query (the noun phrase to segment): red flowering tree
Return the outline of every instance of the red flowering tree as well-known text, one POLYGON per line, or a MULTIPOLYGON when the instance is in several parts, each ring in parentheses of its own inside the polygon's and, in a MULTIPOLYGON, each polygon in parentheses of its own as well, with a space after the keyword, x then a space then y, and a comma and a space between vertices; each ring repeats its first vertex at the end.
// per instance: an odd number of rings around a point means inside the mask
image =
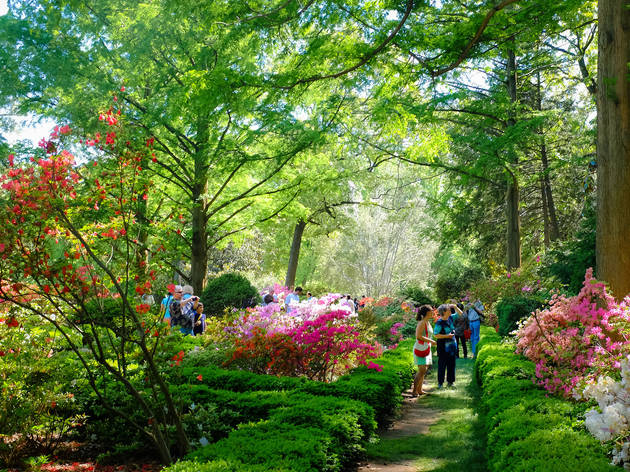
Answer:
MULTIPOLYGON (((125 131, 111 110, 102 115, 105 129, 82 142, 89 150, 90 160, 80 165, 69 151, 59 150, 71 132, 68 127, 56 128, 50 140, 41 142, 42 156, 25 165, 17 165, 10 155, 8 172, 0 177, 0 218, 3 228, 0 238, 0 302, 9 310, 8 319, 18 322, 21 309, 36 314, 52 326, 84 368, 90 385, 103 404, 111 413, 125 418, 154 444, 164 462, 172 462, 169 444, 176 442, 181 455, 190 448, 179 414, 155 357, 160 350, 164 328, 149 310, 149 306, 138 301, 138 296, 150 290, 155 276, 144 256, 150 249, 145 242, 138 239, 146 230, 139 219, 148 190, 142 167, 145 153, 123 138, 125 131), (112 378, 124 386, 132 401, 146 418, 144 422, 135 421, 109 401, 100 388, 102 380, 112 378), (144 384, 137 382, 138 377, 146 380, 144 384)), ((154 253, 153 265, 159 260, 159 250, 154 253)))

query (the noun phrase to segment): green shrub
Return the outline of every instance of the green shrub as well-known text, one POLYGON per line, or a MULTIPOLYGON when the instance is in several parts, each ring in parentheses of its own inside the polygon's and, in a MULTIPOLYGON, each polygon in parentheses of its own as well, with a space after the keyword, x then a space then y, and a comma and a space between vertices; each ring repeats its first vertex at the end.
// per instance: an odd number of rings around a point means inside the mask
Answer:
POLYGON ((594 471, 620 470, 609 465, 605 453, 600 444, 584 430, 572 429, 582 408, 560 398, 550 397, 533 383, 534 364, 522 357, 515 354, 513 344, 501 342, 501 337, 488 327, 482 327, 482 339, 478 346, 478 354, 475 366, 475 376, 482 389, 480 397, 479 414, 488 436, 487 447, 489 471, 594 471))
POLYGON ((227 307, 231 307, 242 308, 260 303, 261 299, 255 287, 243 276, 237 273, 226 273, 208 282, 201 296, 201 300, 204 305, 205 314, 216 315, 221 315, 227 307))
POLYGON ((212 367, 183 367, 178 375, 171 378, 171 384, 204 385, 211 388, 237 392, 272 391, 294 391, 319 396, 332 396, 362 401, 374 408, 378 425, 386 424, 402 402, 401 392, 409 387, 413 375, 412 352, 413 340, 408 340, 400 343, 397 349, 384 352, 383 356, 373 362, 383 366, 383 371, 379 372, 365 367, 358 368, 330 383, 312 381, 305 378, 279 377, 251 373, 244 371, 233 371, 212 367), (202 381, 197 380, 198 375, 202 375, 202 381))
POLYGON ((499 322, 499 334, 505 337, 517 328, 517 323, 521 320, 528 317, 534 310, 542 308, 545 304, 546 300, 540 296, 528 295, 516 295, 500 299, 496 305, 495 309, 499 322))
POLYGON ((277 470, 302 472, 303 471, 337 471, 341 469, 337 455, 332 450, 332 438, 318 428, 289 425, 271 421, 260 422, 243 425, 229 435, 215 444, 211 444, 190 453, 186 458, 202 462, 223 459, 229 461, 240 461, 247 465, 262 466, 277 470))
POLYGON ((619 471, 620 469, 610 465, 609 460, 603 455, 600 444, 593 438, 585 434, 569 430, 544 428, 533 432, 525 438, 511 443, 502 450, 493 470, 517 472, 573 472, 578 471, 582 472, 619 471))
POLYGON ((179 462, 162 470, 162 472, 301 472, 294 469, 289 469, 277 467, 270 467, 263 465, 244 464, 240 461, 234 460, 217 459, 210 462, 184 461, 179 462))
POLYGON ((327 433, 332 439, 331 446, 344 466, 350 466, 357 461, 364 452, 368 441, 375 431, 374 410, 363 402, 341 398, 329 397, 318 397, 298 392, 252 392, 238 393, 222 390, 213 390, 204 385, 185 385, 172 387, 173 396, 177 398, 185 412, 184 419, 191 442, 198 443, 202 437, 211 442, 227 437, 229 433, 243 423, 268 419, 276 422, 298 426, 313 426, 327 433))
POLYGON ((400 291, 400 296, 405 299, 408 299, 418 304, 423 305, 423 304, 434 305, 434 296, 429 289, 426 289, 415 286, 409 286, 400 291))

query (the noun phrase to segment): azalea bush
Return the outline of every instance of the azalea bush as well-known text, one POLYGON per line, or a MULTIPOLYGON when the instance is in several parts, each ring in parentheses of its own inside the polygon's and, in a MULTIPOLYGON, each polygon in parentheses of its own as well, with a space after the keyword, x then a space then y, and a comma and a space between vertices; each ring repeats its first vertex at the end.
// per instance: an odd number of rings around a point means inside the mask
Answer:
POLYGON ((584 388, 585 384, 605 375, 613 375, 618 376, 621 363, 630 352, 630 297, 618 304, 607 291, 605 284, 592 278, 592 268, 586 274, 582 289, 577 296, 571 297, 556 295, 551 299, 549 309, 536 312, 526 320, 518 332, 517 352, 522 353, 536 364, 536 381, 550 392, 557 393, 567 397, 584 388))
POLYGON ((495 304, 501 299, 521 296, 543 298, 549 298, 552 290, 560 288, 561 284, 543 278, 538 273, 541 263, 541 257, 537 255, 534 259, 524 262, 520 269, 513 271, 507 271, 502 267, 495 267, 490 278, 484 279, 477 282, 467 290, 462 300, 467 301, 481 300, 488 311, 492 311, 495 304))
POLYGON ((277 305, 273 304, 250 311, 225 330, 234 334, 234 348, 226 365, 233 365, 259 373, 294 376, 305 376, 312 379, 328 381, 342 374, 348 369, 360 364, 366 364, 368 358, 377 357, 380 352, 377 346, 366 342, 364 337, 357 327, 357 318, 347 310, 330 308, 325 299, 320 299, 321 304, 300 306, 296 315, 278 310, 277 305))
POLYGON ((139 297, 151 292, 156 272, 164 269, 161 243, 151 245, 146 237, 146 226, 138 221, 144 219, 150 184, 144 171, 155 139, 151 138, 142 143, 120 123, 118 112, 111 109, 101 114, 103 130, 92 136, 71 143, 71 129, 67 126, 57 127, 48 140, 42 140, 40 155, 18 165, 10 155, 7 172, 1 176, 0 219, 5 223, 0 238, 0 301, 10 307, 10 320, 19 317, 15 310, 21 309, 37 317, 62 340, 62 349, 70 353, 83 372, 86 385, 93 390, 108 413, 123 420, 157 450, 165 463, 171 462, 171 441, 175 442, 180 453, 185 453, 189 446, 180 416, 156 359, 161 351, 166 328, 139 297), (110 379, 118 382, 128 399, 133 399, 140 419, 131 418, 102 392, 101 385, 110 379), (71 145, 84 153, 81 165, 64 147, 71 145), (137 378, 155 387, 144 392, 137 378))
POLYGON ((601 441, 613 443, 613 464, 623 465, 627 468, 630 467, 630 356, 621 361, 620 374, 621 379, 616 380, 607 375, 599 378, 585 387, 582 393, 584 398, 597 401, 597 408, 591 409, 585 413, 585 425, 591 434, 601 441))

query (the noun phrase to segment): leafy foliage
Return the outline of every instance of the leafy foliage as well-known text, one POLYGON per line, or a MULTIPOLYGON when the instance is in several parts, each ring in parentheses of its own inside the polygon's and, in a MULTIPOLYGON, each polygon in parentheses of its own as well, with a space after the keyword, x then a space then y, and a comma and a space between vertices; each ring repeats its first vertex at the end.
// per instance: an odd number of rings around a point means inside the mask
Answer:
POLYGON ((554 279, 565 285, 569 295, 577 294, 581 289, 583 280, 582 275, 587 269, 596 267, 595 247, 596 233, 596 214, 594 205, 586 204, 584 214, 580 221, 580 225, 576 232, 564 241, 560 242, 545 254, 540 271, 543 276, 554 279))
POLYGON ((240 274, 236 273, 225 273, 209 281, 205 288, 201 296, 201 300, 204 305, 204 309, 207 314, 217 315, 221 315, 226 308, 243 308, 260 303, 261 299, 255 287, 251 284, 247 278, 240 274))
POLYGON ((495 311, 498 317, 499 333, 502 336, 506 336, 516 329, 519 321, 529 317, 532 312, 543 307, 547 301, 543 298, 538 296, 526 295, 515 295, 510 297, 506 297, 499 300, 495 307, 495 311))

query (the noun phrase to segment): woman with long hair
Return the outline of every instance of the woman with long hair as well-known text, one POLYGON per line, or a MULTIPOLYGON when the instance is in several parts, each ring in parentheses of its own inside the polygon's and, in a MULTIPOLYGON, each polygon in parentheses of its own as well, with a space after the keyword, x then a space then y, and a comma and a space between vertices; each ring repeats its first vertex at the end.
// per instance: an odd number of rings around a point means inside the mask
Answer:
POLYGON ((416 340, 414 344, 414 363, 418 369, 414 379, 412 394, 413 397, 417 397, 418 395, 428 393, 422 390, 424 378, 428 368, 432 363, 431 345, 438 344, 431 337, 433 334, 433 329, 430 323, 430 319, 434 312, 434 308, 429 305, 423 305, 417 308, 416 320, 417 318, 416 336, 416 340))

